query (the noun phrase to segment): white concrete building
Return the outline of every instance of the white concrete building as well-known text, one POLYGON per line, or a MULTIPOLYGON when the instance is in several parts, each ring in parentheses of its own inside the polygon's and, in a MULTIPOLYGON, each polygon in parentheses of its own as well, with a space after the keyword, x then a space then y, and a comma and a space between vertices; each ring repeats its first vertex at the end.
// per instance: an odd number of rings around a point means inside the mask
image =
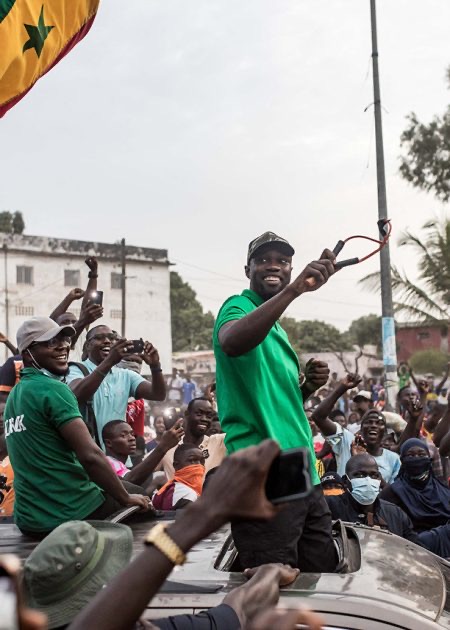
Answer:
MULTIPOLYGON (((27 318, 37 315, 47 316, 73 287, 86 288, 89 270, 84 261, 87 256, 96 256, 99 263, 98 289, 103 291, 104 317, 101 321, 115 330, 121 331, 122 307, 121 274, 121 245, 24 235, 13 235, 0 233, 0 328, 14 343, 16 330, 27 318)), ((159 350, 164 372, 171 372, 170 274, 167 250, 139 247, 126 245, 126 335, 128 339, 144 338, 152 342, 159 350)), ((81 301, 73 303, 71 311, 79 315, 81 301)))

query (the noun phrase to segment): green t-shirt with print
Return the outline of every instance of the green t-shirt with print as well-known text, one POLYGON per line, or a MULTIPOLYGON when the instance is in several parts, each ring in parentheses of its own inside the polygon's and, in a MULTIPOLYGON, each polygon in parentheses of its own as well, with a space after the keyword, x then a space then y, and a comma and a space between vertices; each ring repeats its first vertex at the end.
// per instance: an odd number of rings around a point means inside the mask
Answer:
POLYGON ((102 492, 90 479, 74 453, 61 436, 58 429, 80 415, 76 398, 67 385, 42 373, 35 368, 27 368, 21 371, 21 379, 9 395, 4 415, 6 443, 15 478, 15 501, 14 514, 16 523, 21 529, 36 532, 50 531, 65 521, 83 519, 105 502, 102 492))
POLYGON ((228 452, 231 453, 251 445, 255 445, 268 438, 276 439, 282 449, 307 446, 311 455, 311 468, 313 485, 320 484, 315 465, 316 461, 311 430, 303 408, 303 399, 299 384, 299 365, 297 356, 290 343, 287 335, 277 320, 264 340, 252 350, 238 357, 230 357, 221 349, 217 334, 224 323, 244 317, 263 303, 263 299, 252 290, 244 290, 241 295, 229 298, 222 306, 216 320, 213 336, 213 344, 216 361, 216 376, 218 409, 222 427, 226 433, 225 442, 228 452))

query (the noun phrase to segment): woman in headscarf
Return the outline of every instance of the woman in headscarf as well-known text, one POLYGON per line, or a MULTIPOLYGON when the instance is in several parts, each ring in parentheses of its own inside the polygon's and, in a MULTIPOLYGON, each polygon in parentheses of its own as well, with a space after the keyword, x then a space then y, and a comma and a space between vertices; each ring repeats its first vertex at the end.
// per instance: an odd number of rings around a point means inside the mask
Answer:
POLYGON ((380 494, 381 498, 399 506, 407 513, 413 523, 414 529, 418 532, 426 531, 446 524, 450 519, 450 489, 436 478, 432 470, 432 461, 427 444, 419 439, 411 438, 404 442, 400 449, 401 467, 398 477, 391 486, 386 486, 380 494))

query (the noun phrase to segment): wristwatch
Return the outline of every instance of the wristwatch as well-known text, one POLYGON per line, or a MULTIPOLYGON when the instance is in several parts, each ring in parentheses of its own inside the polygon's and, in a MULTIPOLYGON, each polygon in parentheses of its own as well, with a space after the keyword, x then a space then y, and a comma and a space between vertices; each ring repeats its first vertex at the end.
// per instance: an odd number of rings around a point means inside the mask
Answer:
POLYGON ((181 565, 185 563, 186 559, 186 555, 167 533, 165 530, 167 525, 163 523, 159 523, 150 530, 144 539, 144 544, 155 546, 161 553, 167 557, 167 559, 175 565, 181 565))

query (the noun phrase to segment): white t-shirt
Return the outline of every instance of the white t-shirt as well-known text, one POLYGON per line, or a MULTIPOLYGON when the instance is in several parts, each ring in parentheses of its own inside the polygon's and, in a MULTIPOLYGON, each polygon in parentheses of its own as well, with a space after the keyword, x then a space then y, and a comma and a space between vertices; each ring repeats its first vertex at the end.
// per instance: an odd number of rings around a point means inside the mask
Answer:
POLYGON ((181 482, 175 482, 172 504, 174 506, 182 499, 188 500, 192 502, 197 500, 198 496, 196 492, 191 488, 187 486, 181 482))

